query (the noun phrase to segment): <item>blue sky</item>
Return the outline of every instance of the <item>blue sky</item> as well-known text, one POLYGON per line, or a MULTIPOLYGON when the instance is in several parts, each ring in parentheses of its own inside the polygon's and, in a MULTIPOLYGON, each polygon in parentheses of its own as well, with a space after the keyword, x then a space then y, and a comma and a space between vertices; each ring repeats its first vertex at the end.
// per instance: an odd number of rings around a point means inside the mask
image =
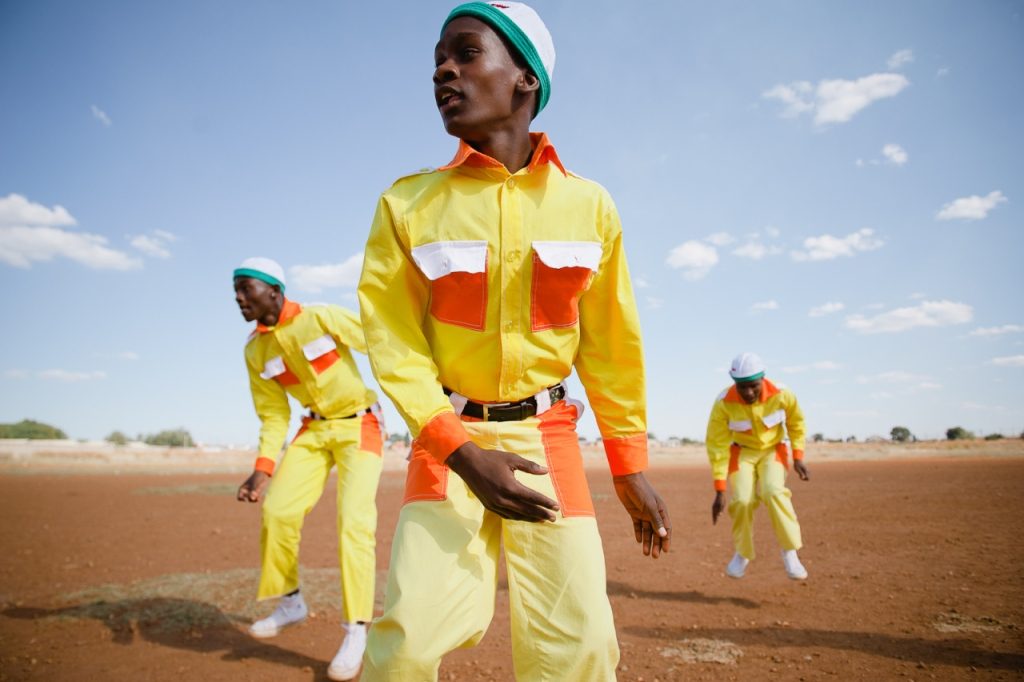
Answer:
MULTIPOLYGON (((797 391, 812 431, 832 437, 886 435, 895 424, 931 438, 958 424, 983 433, 1024 431, 1024 277, 1021 273, 1024 135, 1019 124, 1024 97, 1024 4, 993 2, 818 3, 534 2, 553 34, 558 55, 551 102, 533 127, 549 133, 567 167, 608 187, 619 207, 644 330, 648 371, 650 429, 659 436, 702 437, 710 404, 725 386, 730 358, 744 349, 761 353, 773 377, 797 391)), ((431 95, 432 49, 450 2, 336 3, 225 2, 209 3, 52 2, 0 3, 0 283, 10 295, 0 350, 0 423, 28 417, 54 423, 76 438, 101 438, 116 428, 134 434, 184 425, 200 442, 254 444, 257 432, 241 353, 248 330, 233 302, 229 272, 245 256, 267 254, 287 267, 293 298, 353 306, 359 260, 377 197, 399 175, 448 161, 457 143, 444 132, 431 95)), ((390 431, 405 430, 389 404, 390 431)), ((580 431, 597 435, 589 414, 580 431)))

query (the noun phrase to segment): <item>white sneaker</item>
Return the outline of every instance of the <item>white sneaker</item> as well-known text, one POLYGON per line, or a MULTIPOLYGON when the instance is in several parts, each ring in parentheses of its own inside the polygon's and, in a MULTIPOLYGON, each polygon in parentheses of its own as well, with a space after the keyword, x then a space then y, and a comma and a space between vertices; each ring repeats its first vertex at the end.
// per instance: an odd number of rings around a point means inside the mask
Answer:
POLYGON ((782 559, 787 574, 790 579, 797 580, 803 580, 808 577, 808 573, 800 561, 796 550, 782 550, 782 559))
POLYGON ((308 609, 300 592, 293 595, 282 597, 273 613, 269 616, 253 623, 249 628, 249 635, 258 638, 269 638, 278 635, 284 628, 304 622, 308 614, 308 609))
POLYGON ((343 624, 346 634, 340 648, 328 667, 327 676, 330 680, 342 682, 354 679, 360 671, 367 640, 367 625, 358 623, 350 624, 343 624))
POLYGON ((738 579, 744 577, 746 568, 749 562, 750 561, 737 552, 727 566, 725 571, 727 576, 738 579))

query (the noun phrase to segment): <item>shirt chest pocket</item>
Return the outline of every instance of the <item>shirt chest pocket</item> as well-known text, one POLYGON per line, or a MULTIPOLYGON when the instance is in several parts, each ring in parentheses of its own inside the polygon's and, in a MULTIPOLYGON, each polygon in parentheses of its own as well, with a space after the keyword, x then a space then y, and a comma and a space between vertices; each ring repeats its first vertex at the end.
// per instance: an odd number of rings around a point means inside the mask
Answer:
POLYGON ((762 416, 762 421, 767 428, 773 428, 783 422, 786 417, 786 413, 784 409, 780 409, 776 411, 762 416))
POLYGON ((318 375, 324 372, 330 367, 339 359, 339 355, 336 342, 328 333, 303 345, 302 348, 303 354, 318 375))
POLYGON ((436 320, 478 331, 484 331, 487 302, 487 241, 456 241, 434 242, 412 248, 412 257, 419 269, 430 282, 430 313, 436 320))
POLYGON ((752 422, 749 420, 730 420, 728 426, 730 431, 743 433, 753 431, 752 422))
POLYGON ((572 326, 578 322, 579 316, 578 304, 580 295, 586 290, 598 268, 602 254, 601 244, 597 242, 579 241, 533 241, 533 272, 531 292, 531 327, 533 331, 572 326))
POLYGON ((273 380, 284 386, 299 384, 299 380, 284 363, 282 356, 276 356, 266 361, 262 372, 260 373, 260 377, 265 380, 273 380))

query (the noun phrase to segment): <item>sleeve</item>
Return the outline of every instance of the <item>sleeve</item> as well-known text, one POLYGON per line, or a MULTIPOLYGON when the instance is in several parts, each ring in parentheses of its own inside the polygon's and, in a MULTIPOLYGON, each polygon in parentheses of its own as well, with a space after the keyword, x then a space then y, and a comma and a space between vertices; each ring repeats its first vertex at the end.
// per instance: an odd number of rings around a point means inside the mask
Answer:
POLYGON ((251 392, 256 413, 261 422, 259 442, 259 453, 253 469, 272 476, 275 466, 277 457, 287 437, 290 417, 290 407, 286 391, 275 381, 260 378, 260 370, 247 360, 251 392))
POLYGON ((403 242, 386 197, 382 197, 378 205, 364 255, 363 268, 358 289, 362 319, 372 370, 380 386, 391 399, 420 445, 441 462, 470 439, 445 394, 438 378, 438 371, 422 327, 429 299, 429 285, 412 260, 408 244, 403 242))
POLYGON ((792 450, 792 455, 794 460, 802 460, 804 456, 804 452, 806 440, 806 427, 803 413, 800 407, 796 397, 792 392, 787 391, 786 420, 786 427, 792 450))
POLYGON ((584 386, 602 436, 611 473, 616 476, 645 471, 648 464, 644 365, 640 325, 623 246, 621 224, 613 204, 603 215, 603 230, 604 238, 602 258, 590 287, 579 299, 580 341, 575 367, 584 386))
POLYGON ((363 354, 367 354, 367 346, 360 317, 353 311, 333 305, 328 307, 329 315, 330 332, 335 341, 363 354))
POLYGON ((728 415, 721 400, 716 400, 711 412, 708 423, 706 437, 706 449, 711 466, 715 490, 720 492, 725 491, 728 472, 728 466, 732 436, 728 423, 728 415))

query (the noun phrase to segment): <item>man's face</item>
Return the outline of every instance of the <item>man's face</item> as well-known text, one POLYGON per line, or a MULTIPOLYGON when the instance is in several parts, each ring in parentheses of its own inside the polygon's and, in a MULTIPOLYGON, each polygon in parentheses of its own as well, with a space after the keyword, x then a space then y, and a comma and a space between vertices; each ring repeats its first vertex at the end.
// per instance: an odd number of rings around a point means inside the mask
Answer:
POLYGON ((762 378, 753 381, 743 382, 736 384, 737 391, 743 401, 747 404, 752 404, 756 402, 760 399, 763 382, 762 378))
POLYGON ((433 77, 436 104, 448 133, 461 139, 474 140, 509 125, 513 114, 518 108, 531 103, 530 94, 516 89, 521 78, 536 79, 529 71, 516 64, 500 36, 484 22, 471 17, 459 17, 449 23, 435 49, 435 71, 433 77))
POLYGON ((261 280, 249 277, 236 277, 234 281, 235 299, 245 320, 249 322, 262 319, 269 312, 273 310, 279 293, 277 289, 261 280))

